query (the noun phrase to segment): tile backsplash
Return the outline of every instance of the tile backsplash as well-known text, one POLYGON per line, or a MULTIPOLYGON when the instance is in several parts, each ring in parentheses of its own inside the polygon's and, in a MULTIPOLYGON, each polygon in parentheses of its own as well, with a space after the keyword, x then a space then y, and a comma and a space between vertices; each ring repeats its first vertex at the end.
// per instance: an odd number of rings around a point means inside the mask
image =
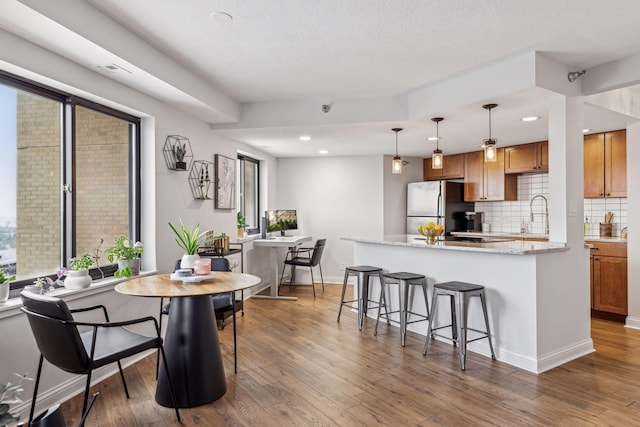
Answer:
MULTIPOLYGON (((492 202, 475 202, 475 212, 485 212, 484 222, 491 224, 491 232, 500 232, 519 233, 522 222, 526 224, 529 233, 545 234, 545 203, 543 199, 537 198, 530 207, 531 199, 536 195, 548 196, 548 174, 533 174, 517 176, 518 192, 518 201, 492 202), (531 221, 531 207, 534 214, 534 222, 531 221)), ((599 235, 599 223, 604 221, 605 214, 609 211, 613 213, 613 236, 619 236, 622 228, 627 226, 627 198, 608 198, 606 199, 584 199, 584 214, 590 223, 589 234, 595 236, 599 235)), ((549 211, 553 210, 553 206, 549 205, 549 211)))

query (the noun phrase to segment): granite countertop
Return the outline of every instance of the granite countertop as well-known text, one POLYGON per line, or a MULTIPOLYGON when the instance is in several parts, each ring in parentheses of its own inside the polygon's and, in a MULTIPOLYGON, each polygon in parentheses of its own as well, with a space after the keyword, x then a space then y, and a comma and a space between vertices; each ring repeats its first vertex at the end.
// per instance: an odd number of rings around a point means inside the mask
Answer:
POLYGON ((497 237, 501 238, 526 239, 541 239, 548 240, 549 236, 545 234, 527 233, 498 232, 451 232, 452 235, 457 236, 482 237, 497 237))
POLYGON ((449 241, 440 240, 433 244, 426 243, 425 237, 420 235, 386 235, 384 236, 341 237, 342 240, 347 240, 356 242, 396 246, 412 247, 433 250, 447 250, 477 252, 518 255, 526 255, 565 251, 570 249, 563 243, 557 243, 526 241, 518 240, 487 242, 449 241))
POLYGON ((599 242, 618 243, 622 243, 626 244, 628 239, 624 239, 620 237, 611 237, 589 236, 585 236, 585 239, 584 237, 585 242, 599 242))

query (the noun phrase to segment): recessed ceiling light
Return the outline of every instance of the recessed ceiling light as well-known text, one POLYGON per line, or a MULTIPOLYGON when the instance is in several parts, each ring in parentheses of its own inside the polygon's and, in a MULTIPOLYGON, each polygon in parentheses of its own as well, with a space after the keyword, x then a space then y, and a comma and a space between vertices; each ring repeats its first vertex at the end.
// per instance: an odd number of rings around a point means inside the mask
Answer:
POLYGON ((221 11, 215 11, 210 14, 210 18, 218 22, 224 22, 231 21, 233 20, 233 16, 229 13, 221 11))
POLYGON ((582 133, 587 133, 591 131, 591 129, 586 128, 582 130, 584 132, 582 133))
POLYGON ((319 150, 318 153, 321 154, 327 154, 330 152, 327 150, 319 150))
POLYGON ((301 141, 310 141, 311 139, 311 137, 306 135, 302 135, 304 136, 300 136, 299 139, 301 141))
POLYGON ((537 121, 541 118, 538 116, 529 116, 527 117, 523 117, 521 120, 525 122, 537 121))
POLYGON ((436 137, 428 137, 427 140, 430 141, 436 141, 440 138, 436 137))

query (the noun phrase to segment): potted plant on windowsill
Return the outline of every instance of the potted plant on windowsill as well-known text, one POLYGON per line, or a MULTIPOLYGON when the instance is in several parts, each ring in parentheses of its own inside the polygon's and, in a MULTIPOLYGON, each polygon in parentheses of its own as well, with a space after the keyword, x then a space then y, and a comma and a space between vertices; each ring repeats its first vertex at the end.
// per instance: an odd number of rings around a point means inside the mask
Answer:
POLYGON ((113 274, 117 278, 130 278, 135 275, 138 275, 140 271, 140 256, 144 250, 142 243, 138 241, 135 244, 124 236, 119 236, 116 241, 113 247, 107 249, 106 254, 110 263, 118 262, 118 270, 113 274))
POLYGON ((66 273, 67 276, 64 282, 65 287, 68 289, 81 289, 89 287, 93 281, 89 273, 89 269, 92 265, 93 261, 90 254, 86 253, 82 255, 68 259, 68 269, 66 273))
POLYGON ((244 215, 242 215, 242 212, 238 211, 237 214, 237 234, 238 238, 242 238, 245 237, 246 219, 244 215))
POLYGON ((181 218, 179 218, 180 222, 180 229, 178 230, 174 225, 169 222, 169 226, 175 235, 175 239, 179 247, 185 250, 181 260, 181 268, 194 268, 194 261, 199 258, 198 251, 203 242, 204 234, 200 234, 200 228, 199 224, 194 225, 192 224, 186 227, 181 218))
POLYGON ((4 302, 8 299, 10 288, 10 282, 15 280, 15 276, 9 276, 8 271, 4 268, 0 268, 0 302, 4 302))

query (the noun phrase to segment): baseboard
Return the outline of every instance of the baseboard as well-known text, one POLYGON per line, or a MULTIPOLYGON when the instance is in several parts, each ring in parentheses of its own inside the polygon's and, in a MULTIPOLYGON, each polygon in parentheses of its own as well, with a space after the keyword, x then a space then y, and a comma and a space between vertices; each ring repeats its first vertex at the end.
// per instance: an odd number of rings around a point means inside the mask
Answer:
POLYGON ((536 373, 542 373, 578 358, 595 352, 592 339, 589 338, 582 341, 542 356, 538 358, 536 373))
POLYGON ((626 321, 624 326, 629 328, 636 329, 640 329, 640 318, 636 318, 628 316, 626 319, 626 321))

